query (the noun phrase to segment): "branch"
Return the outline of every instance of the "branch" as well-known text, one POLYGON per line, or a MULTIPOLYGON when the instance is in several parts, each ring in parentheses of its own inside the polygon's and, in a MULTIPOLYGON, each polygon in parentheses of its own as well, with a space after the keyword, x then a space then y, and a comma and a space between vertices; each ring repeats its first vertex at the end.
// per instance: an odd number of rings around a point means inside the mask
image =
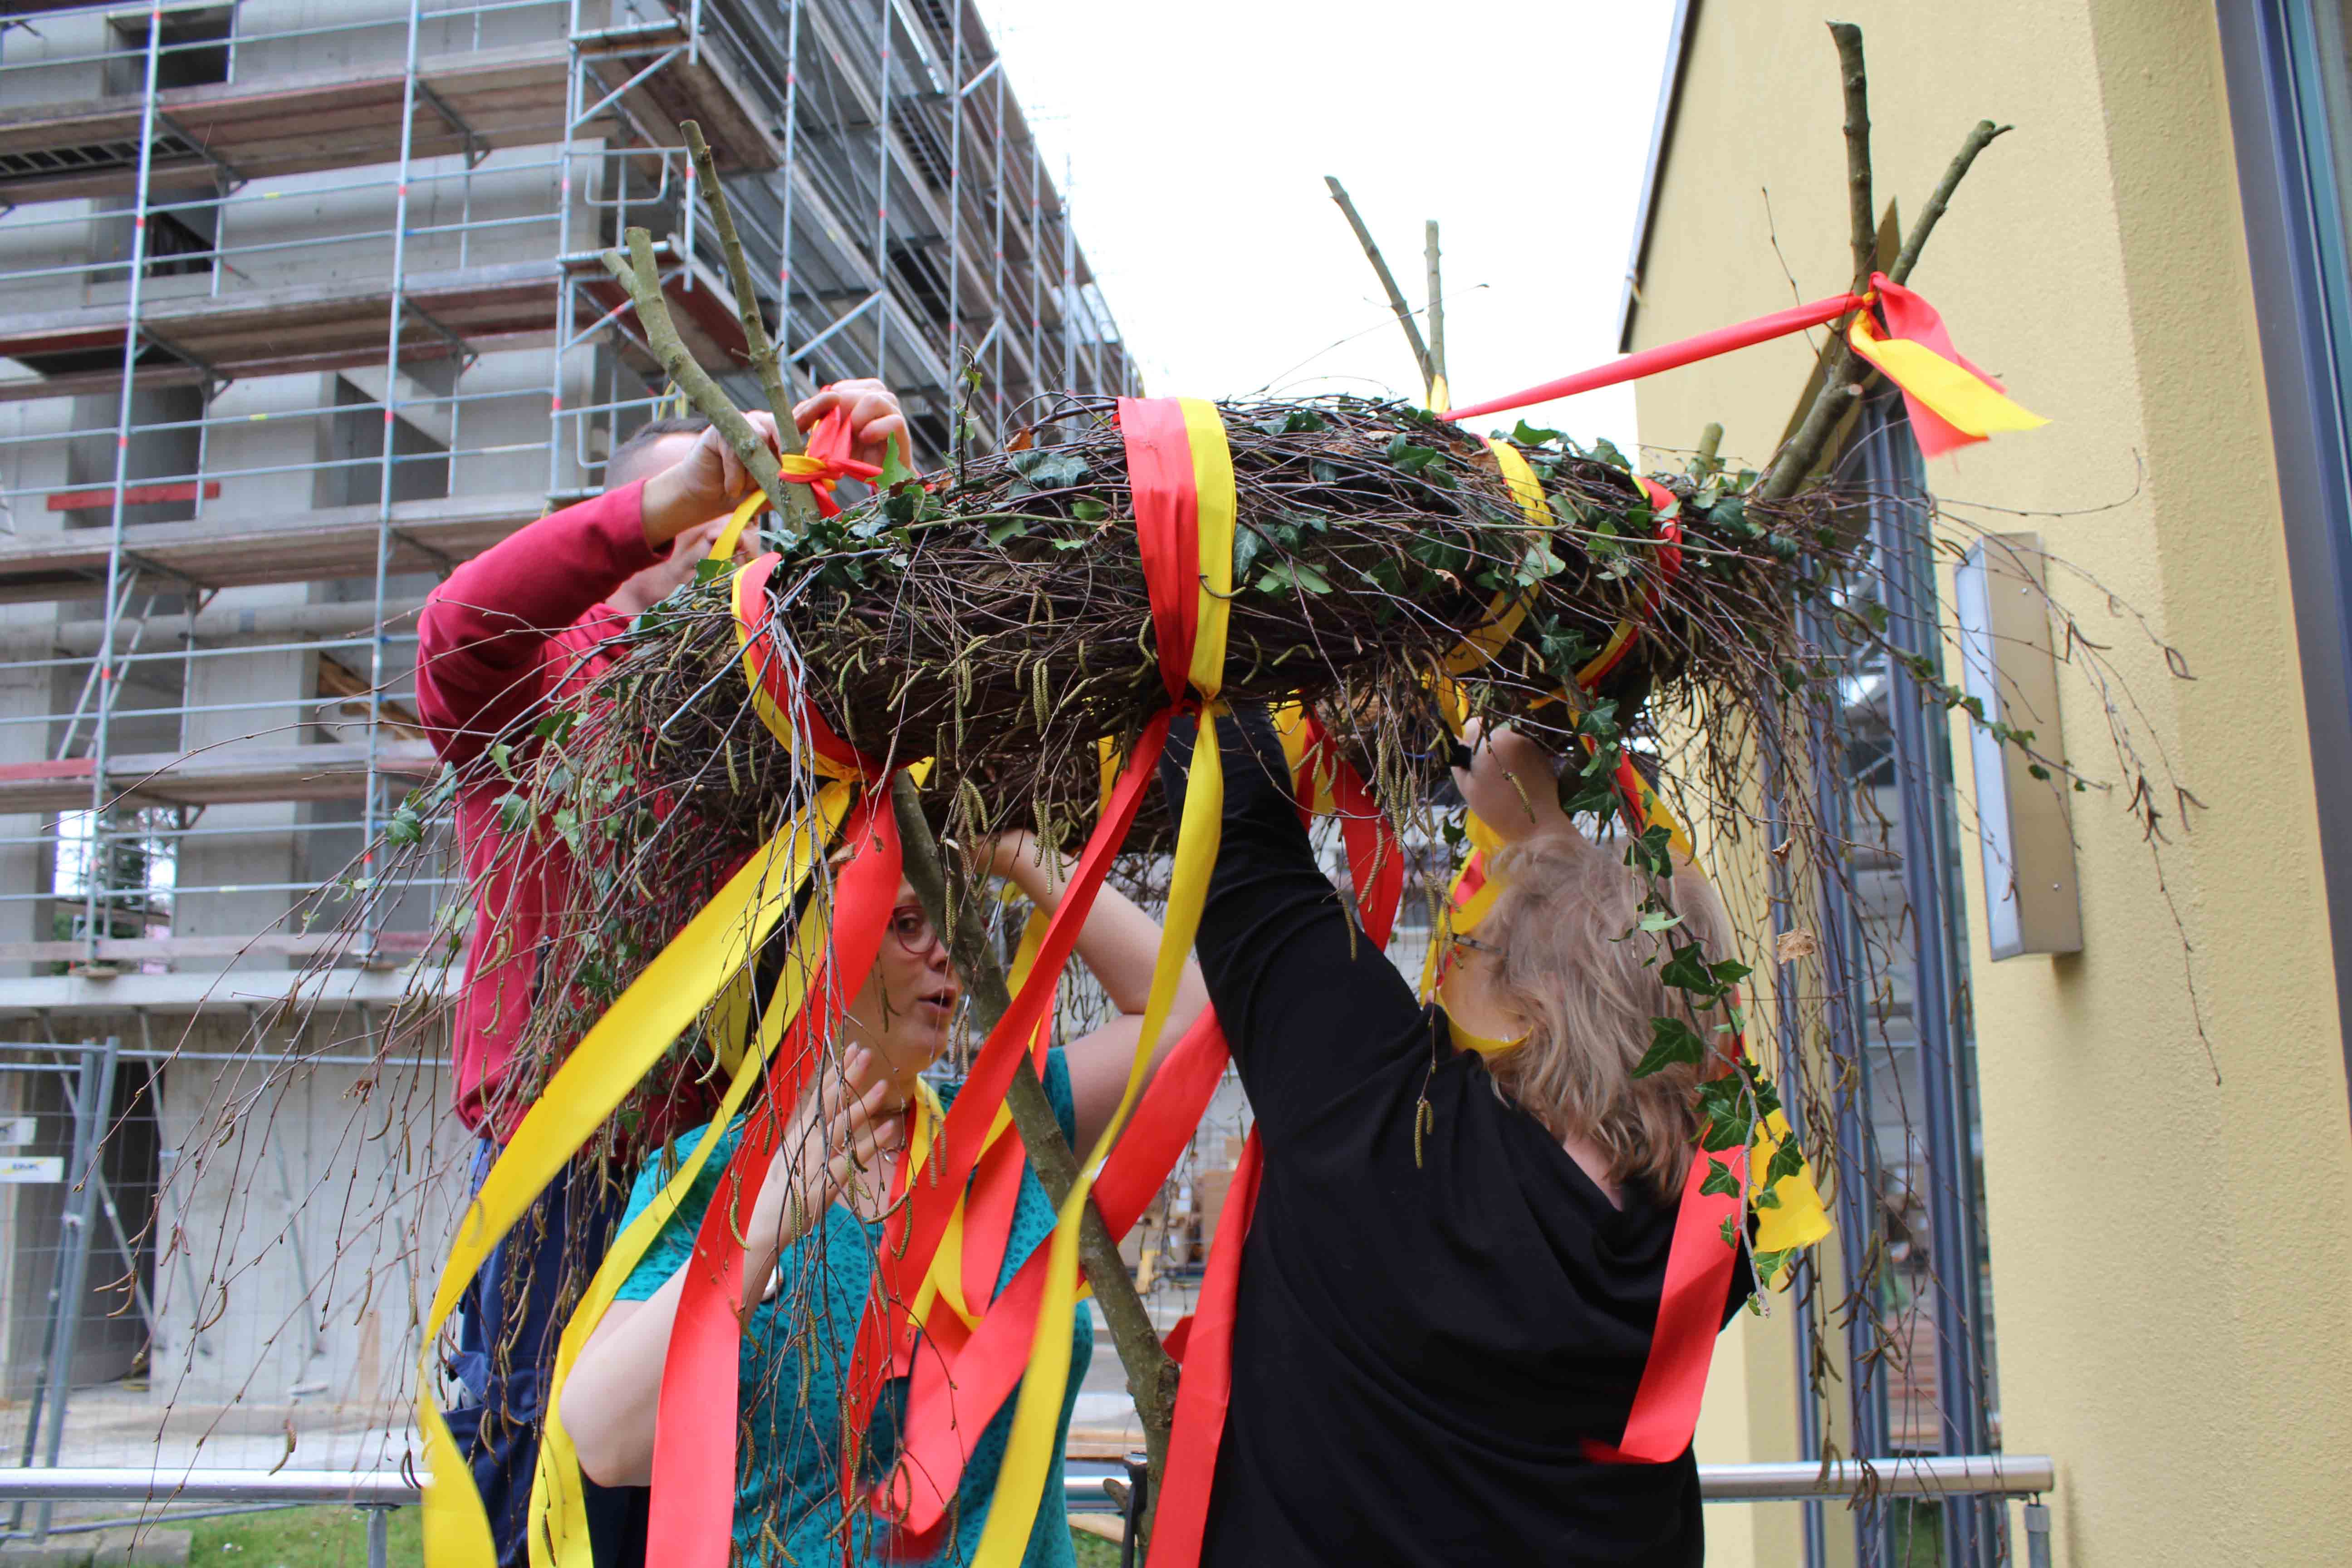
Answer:
MULTIPOLYGON (((1120 1358, 1143 1428, 1151 1479, 1141 1532, 1148 1539, 1150 1503, 1156 1500, 1165 1468, 1179 1371, 1166 1352, 1105 1221, 1090 1198, 1081 1214, 1079 1257, 1120 1358)), ((912 779, 902 772, 892 782, 893 806, 904 850, 904 875, 937 931, 950 931, 950 956, 971 999, 971 1026, 983 1035, 1002 1017, 1011 1001, 1003 969, 986 945, 984 923, 976 910, 963 910, 950 925, 946 870, 912 779)), ((1058 1208, 1076 1182, 1079 1166, 1026 1052, 1023 1053, 1006 1098, 1007 1108, 1047 1194, 1058 1208)))
POLYGON ((1847 179, 1853 293, 1864 293, 1876 267, 1877 251, 1866 79, 1861 29, 1849 22, 1828 24, 1839 58, 1844 105, 1843 132, 1847 150, 1847 179))
POLYGON ((1431 219, 1425 223, 1425 256, 1427 280, 1427 314, 1428 329, 1427 350, 1429 380, 1433 390, 1434 383, 1446 377, 1439 226, 1436 220, 1431 219))
MULTIPOLYGON (((1853 268, 1853 293, 1867 289, 1877 251, 1869 142, 1867 81, 1861 29, 1849 23, 1831 23, 1830 28, 1839 58, 1843 98, 1851 250, 1853 268)), ((1833 325, 1822 359, 1821 386, 1797 433, 1776 459, 1758 491, 1766 500, 1786 500, 1811 476, 1836 426, 1860 391, 1866 366, 1859 371, 1845 335, 1848 316, 1833 325)))
MULTIPOLYGON (((806 445, 793 418, 793 398, 759 308, 757 291, 712 154, 696 120, 685 120, 678 123, 692 158, 697 177, 723 251, 751 365, 766 395, 776 425, 779 445, 785 453, 803 453, 806 445)), ((814 499, 804 486, 794 486, 793 493, 803 502, 807 520, 816 515, 814 499)))
POLYGON ((1382 256, 1345 189, 1335 176, 1325 176, 1330 195, 1346 217, 1376 273, 1395 314, 1407 337, 1424 385, 1428 384, 1432 374, 1432 357, 1412 318, 1412 314, 1382 256))
POLYGON ((789 492, 803 488, 783 484, 775 452, 683 344, 668 311, 648 231, 633 226, 625 233, 631 257, 625 261, 616 249, 603 253, 604 265, 629 292, 646 336, 669 376, 721 434, 781 515, 791 515, 789 492))
POLYGON ((1979 154, 1997 138, 2013 128, 2006 125, 1997 126, 1990 121, 1981 121, 1972 130, 1916 219, 1911 231, 1886 276, 1896 284, 1906 282, 1924 246, 1944 213, 1957 187, 1979 154))
MULTIPOLYGON (((1853 356, 1841 330, 1824 351, 1822 387, 1798 434, 1791 438, 1758 490, 1766 499, 1786 499, 1809 476, 1854 392, 1839 384, 1853 368, 1853 356)), ((2011 128, 1982 120, 1969 132, 1918 216, 1886 276, 1895 283, 1906 282, 1958 186, 1981 152, 2011 128)), ((1853 377, 1852 387, 1859 388, 1859 377, 1853 377)))

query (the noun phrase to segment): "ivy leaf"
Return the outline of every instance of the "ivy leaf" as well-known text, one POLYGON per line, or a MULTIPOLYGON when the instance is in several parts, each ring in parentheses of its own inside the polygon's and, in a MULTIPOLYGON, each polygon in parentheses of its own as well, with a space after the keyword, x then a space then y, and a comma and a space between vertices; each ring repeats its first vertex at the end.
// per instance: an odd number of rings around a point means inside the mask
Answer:
POLYGON ((1026 521, 1019 518, 1003 519, 991 525, 986 531, 987 542, 992 546, 1001 546, 1011 539, 1025 536, 1027 530, 1026 521))
POLYGON ((1337 465, 1327 460, 1318 458, 1310 460, 1309 468, 1310 476, 1318 485, 1336 485, 1341 481, 1341 471, 1337 465))
POLYGON ((1726 1162, 1708 1160, 1709 1171, 1703 1179, 1700 1191, 1705 1194, 1738 1196, 1740 1184, 1726 1162))
POLYGON ((1416 445, 1402 431, 1391 437, 1386 448, 1386 455, 1398 469, 1407 474, 1425 476, 1425 471, 1442 455, 1436 448, 1416 445))
POLYGON ((1316 433, 1326 429, 1326 422, 1318 411, 1303 407, 1291 410, 1284 420, 1281 434, 1288 435, 1316 433))
POLYGON ((1649 1020, 1653 1034, 1653 1043, 1633 1069, 1632 1076, 1638 1078, 1651 1076, 1673 1065, 1699 1063, 1705 1056, 1705 1044, 1699 1036, 1681 1020, 1666 1016, 1654 1016, 1649 1020))
POLYGON ((1251 568, 1265 547, 1265 541, 1254 527, 1244 524, 1236 528, 1234 533, 1232 580, 1237 583, 1247 581, 1251 568))
POLYGON ((527 800, 520 793, 510 791, 498 798, 494 804, 498 812, 500 830, 509 835, 520 834, 528 826, 530 816, 527 800))
POLYGON ((497 771, 504 777, 511 781, 516 779, 510 763, 512 747, 504 742, 492 742, 488 750, 488 754, 497 771))
POLYGON ((1703 1082, 1695 1100, 1695 1109, 1706 1123, 1700 1147, 1711 1152, 1735 1148, 1748 1142, 1748 1122, 1744 1101, 1745 1087, 1738 1073, 1734 1072, 1703 1082))
POLYGON ((1752 1258, 1753 1268, 1759 1286, 1769 1286, 1777 1276, 1785 1268, 1792 1265, 1800 1249, 1790 1248, 1757 1252, 1752 1258))
POLYGON ((1659 973, 1662 984, 1708 999, 1716 997, 1722 989, 1696 942, 1675 944, 1659 973))
POLYGON ((1729 959, 1715 963, 1707 966, 1717 984, 1727 988, 1746 978, 1753 973, 1751 967, 1729 959))
POLYGON ((896 435, 887 439, 881 472, 875 482, 877 489, 895 493, 901 486, 919 479, 917 472, 903 460, 900 451, 901 442, 896 435))
POLYGON ((1566 563, 1550 548, 1548 541, 1539 538, 1533 542, 1520 563, 1517 575, 1521 585, 1530 585, 1538 581, 1556 575, 1566 569, 1566 563))
POLYGON ((694 580, 698 585, 706 584, 732 570, 733 562, 707 558, 695 564, 694 580))
POLYGON ((1087 498, 1083 498, 1072 503, 1071 512, 1075 520, 1087 522, 1098 522, 1109 517, 1109 508, 1101 501, 1087 498))
POLYGON ((576 711, 569 710, 556 710, 541 717, 534 726, 533 732, 539 738, 560 742, 567 737, 580 716, 576 711))
POLYGON ((1012 456, 1010 465, 1018 477, 1008 491, 1014 498, 1045 490, 1074 488, 1087 484, 1093 475, 1082 457, 1055 448, 1033 448, 1012 456))
POLYGON ((1765 1180, 1768 1186, 1778 1184, 1780 1180, 1801 1174, 1805 1158, 1795 1137, 1790 1136, 1783 1139, 1776 1148, 1766 1172, 1765 1180))
POLYGON ((1538 447, 1560 442, 1564 439, 1563 433, 1556 429, 1533 426, 1523 418, 1517 421, 1509 439, 1522 446, 1538 447))
POLYGON ((1684 917, 1660 910, 1642 914, 1639 922, 1639 929, 1646 932, 1654 932, 1668 930, 1682 923, 1684 917))

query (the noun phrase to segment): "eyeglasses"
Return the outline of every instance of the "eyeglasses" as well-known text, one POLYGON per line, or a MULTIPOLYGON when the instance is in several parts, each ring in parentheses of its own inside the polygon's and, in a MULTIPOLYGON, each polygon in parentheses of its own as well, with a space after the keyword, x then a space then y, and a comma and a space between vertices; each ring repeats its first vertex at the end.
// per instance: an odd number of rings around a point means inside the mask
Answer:
POLYGON ((928 957, 940 944, 940 937, 920 905, 898 906, 891 912, 889 931, 903 950, 910 956, 919 958, 928 957))
POLYGON ((1465 933, 1451 933, 1450 940, 1455 945, 1478 952, 1495 954, 1502 951, 1497 945, 1485 942, 1465 933))

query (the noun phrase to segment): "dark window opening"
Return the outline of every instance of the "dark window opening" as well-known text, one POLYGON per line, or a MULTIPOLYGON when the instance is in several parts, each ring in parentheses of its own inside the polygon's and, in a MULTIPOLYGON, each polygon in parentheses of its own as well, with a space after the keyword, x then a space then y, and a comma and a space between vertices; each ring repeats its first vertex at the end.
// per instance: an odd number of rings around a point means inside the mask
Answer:
MULTIPOLYGON (((217 6, 175 12, 163 18, 156 63, 156 86, 163 89, 222 83, 229 79, 234 9, 217 6)), ((110 94, 139 94, 145 90, 149 36, 145 16, 115 20, 112 30, 117 58, 108 62, 107 89, 110 94)))

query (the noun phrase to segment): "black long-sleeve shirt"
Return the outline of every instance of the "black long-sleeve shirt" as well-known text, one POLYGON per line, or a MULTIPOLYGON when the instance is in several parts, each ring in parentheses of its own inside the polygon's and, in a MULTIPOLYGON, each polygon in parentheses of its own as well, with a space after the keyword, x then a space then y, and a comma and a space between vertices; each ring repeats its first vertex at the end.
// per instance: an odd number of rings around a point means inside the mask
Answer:
MULTIPOLYGON (((1534 1117, 1498 1098, 1479 1058, 1450 1048, 1441 1010, 1423 1007, 1392 965, 1349 920, 1299 825, 1277 742, 1261 709, 1220 722, 1225 787, 1223 839, 1197 942, 1198 957, 1256 1118, 1266 1163, 1239 1286, 1231 1394, 1204 1542, 1204 1564, 1698 1564, 1704 1552, 1696 1464, 1688 1452, 1667 1465, 1601 1465, 1585 1458, 1585 1440, 1618 1441, 1648 1353, 1674 1224, 1675 1207, 1631 1186, 1619 1211, 1534 1117), (1433 1114, 1415 1155, 1414 1124, 1424 1097, 1433 1114)), ((1162 764, 1162 784, 1179 803, 1192 731, 1181 725, 1162 764)))

